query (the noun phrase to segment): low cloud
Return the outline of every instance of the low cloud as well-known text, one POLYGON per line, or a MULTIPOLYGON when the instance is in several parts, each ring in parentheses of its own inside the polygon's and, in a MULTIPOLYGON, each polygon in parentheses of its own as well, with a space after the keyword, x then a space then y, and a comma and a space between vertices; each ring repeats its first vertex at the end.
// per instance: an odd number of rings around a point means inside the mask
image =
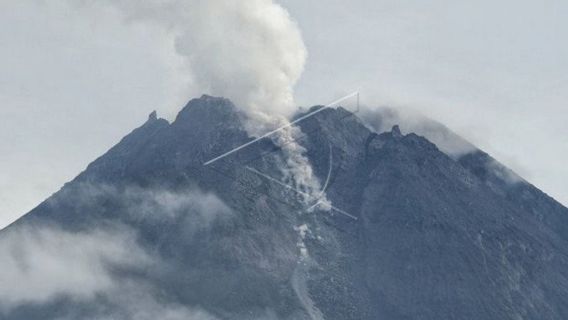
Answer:
POLYGON ((96 228, 79 231, 69 231, 52 224, 27 224, 13 225, 0 233, 0 285, 0 314, 8 315, 18 307, 37 306, 48 306, 62 299, 77 304, 84 304, 94 307, 94 314, 82 315, 80 309, 68 308, 61 319, 134 320, 166 319, 171 320, 216 320, 216 317, 196 306, 186 306, 170 300, 161 289, 147 279, 130 275, 139 273, 144 274, 150 270, 168 270, 170 263, 140 244, 141 233, 127 226, 128 222, 141 221, 149 225, 157 225, 161 223, 180 223, 185 236, 199 230, 205 230, 218 218, 231 216, 232 210, 215 195, 195 189, 184 191, 174 191, 162 189, 146 189, 138 187, 118 188, 113 186, 84 183, 72 191, 65 189, 62 199, 68 203, 72 198, 73 210, 87 215, 100 208, 101 199, 106 199, 118 205, 116 214, 120 219, 97 223, 93 222, 96 228))
POLYGON ((96 307, 95 314, 86 316, 80 313, 79 309, 69 308, 61 319, 122 320, 151 320, 155 319, 176 320, 214 320, 218 319, 203 310, 174 303, 159 298, 158 290, 142 279, 134 280, 116 275, 112 272, 118 268, 126 270, 140 270, 160 261, 152 257, 136 244, 135 233, 125 228, 120 228, 112 232, 101 230, 76 233, 64 231, 55 227, 42 226, 40 227, 23 227, 9 230, 3 234, 0 240, 0 254, 3 258, 0 263, 0 314, 9 314, 15 307, 33 305, 47 305, 59 298, 65 298, 78 303, 85 303, 96 307))
POLYGON ((491 159, 487 164, 488 169, 492 171, 497 177, 497 178, 506 183, 512 185, 526 181, 522 178, 513 171, 504 166, 500 163, 494 159, 491 159))
POLYGON ((57 208, 61 205, 71 204, 73 208, 68 208, 76 214, 81 214, 98 219, 118 219, 124 222, 163 223, 174 222, 187 224, 186 232, 193 231, 207 228, 218 219, 229 219, 233 214, 232 209, 213 193, 203 191, 197 188, 192 188, 177 190, 155 187, 144 188, 137 186, 118 187, 113 185, 84 182, 62 191, 59 196, 50 200, 50 205, 57 208))
MULTIPOLYGON (((191 218, 193 224, 199 223, 203 227, 209 226, 212 222, 221 217, 227 217, 232 215, 232 210, 220 199, 214 193, 207 193, 197 189, 182 191, 171 191, 163 189, 147 189, 132 187, 118 193, 121 200, 128 204, 126 208, 130 215, 139 217, 144 219, 157 220, 169 219, 184 216, 191 218)), ((117 191, 110 188, 111 191, 115 192, 117 191)), ((109 186, 104 188, 108 190, 109 186)))
POLYGON ((120 286, 116 286, 112 289, 105 292, 101 295, 107 300, 107 305, 94 314, 88 316, 77 314, 72 311, 58 320, 74 320, 78 318, 86 320, 153 320, 157 319, 170 320, 220 320, 208 312, 198 307, 190 307, 168 301, 160 296, 157 289, 148 284, 129 281, 120 281, 120 286))
POLYGON ((96 294, 113 289, 115 285, 110 269, 118 267, 131 268, 139 268, 150 263, 151 259, 136 243, 135 233, 125 228, 118 228, 114 230, 95 230, 87 232, 74 233, 50 226, 20 226, 6 229, 0 237, 0 271, 0 311, 28 303, 46 303, 54 298, 62 296, 80 300, 92 299, 96 294))
POLYGON ((420 114, 419 112, 407 109, 397 109, 384 107, 375 109, 367 108, 362 108, 360 115, 361 119, 374 131, 379 133, 389 131, 395 125, 400 125, 401 129, 404 133, 414 133, 423 136, 435 144, 443 152, 456 159, 464 155, 472 152, 478 150, 475 146, 463 138, 459 136, 442 124, 438 122, 420 114))

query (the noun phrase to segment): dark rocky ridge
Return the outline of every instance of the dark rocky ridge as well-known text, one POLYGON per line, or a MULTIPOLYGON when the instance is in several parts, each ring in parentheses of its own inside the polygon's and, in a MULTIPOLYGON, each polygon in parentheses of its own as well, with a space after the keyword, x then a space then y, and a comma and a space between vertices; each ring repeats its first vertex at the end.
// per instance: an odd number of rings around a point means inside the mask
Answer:
MULTIPOLYGON (((132 132, 60 191, 11 226, 54 224, 66 229, 80 231, 103 225, 124 224, 138 230, 143 247, 160 256, 162 265, 145 270, 144 278, 162 291, 164 299, 180 304, 199 307, 222 319, 244 319, 263 318, 267 309, 281 319, 330 319, 568 319, 568 210, 522 179, 510 181, 508 170, 480 150, 455 159, 445 154, 425 138, 412 133, 403 136, 398 127, 380 134, 370 131, 356 116, 341 108, 326 110, 300 123, 305 136, 298 140, 305 149, 317 176, 324 181, 329 169, 329 152, 333 155, 332 174, 327 195, 334 205, 358 217, 356 221, 336 213, 319 211, 309 214, 293 193, 247 170, 247 165, 275 177, 280 177, 278 150, 268 138, 205 168, 202 162, 250 140, 242 126, 243 117, 227 99, 204 96, 188 103, 172 124, 152 114, 144 125, 132 132), (206 228, 197 228, 188 234, 187 227, 177 219, 150 220, 129 213, 124 189, 183 191, 197 189, 216 194, 233 212, 232 216, 216 220, 206 228), (293 228, 303 224, 311 229, 305 240, 312 263, 299 265, 298 232, 293 228)), ((53 319, 70 312, 80 319, 111 302, 101 300, 83 304, 64 298, 44 305, 26 305, 6 315, 6 319, 53 319)), ((183 216, 199 226, 199 217, 192 208, 182 209, 183 216)))

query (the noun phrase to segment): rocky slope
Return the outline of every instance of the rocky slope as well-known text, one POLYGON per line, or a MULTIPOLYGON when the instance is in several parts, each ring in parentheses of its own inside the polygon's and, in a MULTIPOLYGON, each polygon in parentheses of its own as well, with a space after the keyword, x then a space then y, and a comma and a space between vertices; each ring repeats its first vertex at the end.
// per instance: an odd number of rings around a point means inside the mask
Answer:
MULTIPOLYGON (((268 138, 206 167, 204 162, 250 140, 243 127, 243 115, 226 99, 204 96, 189 102, 172 124, 152 114, 145 124, 131 133, 57 193, 8 228, 0 232, 0 242, 15 228, 55 226, 72 234, 123 226, 136 233, 136 243, 155 261, 140 268, 122 266, 112 269, 112 278, 124 282, 143 283, 165 304, 203 310, 195 319, 518 319, 568 319, 568 210, 479 150, 457 158, 446 155, 425 138, 412 133, 403 136, 398 127, 383 133, 372 132, 355 115, 341 108, 326 110, 300 123, 304 136, 299 139, 322 185, 329 177, 327 195, 335 207, 345 212, 308 209, 295 192, 256 173, 252 169, 281 180, 281 151, 268 138)), ((138 319, 103 291, 90 298, 77 299, 63 292, 54 299, 18 305, 4 311, 4 319, 38 319, 83 318, 138 319)))

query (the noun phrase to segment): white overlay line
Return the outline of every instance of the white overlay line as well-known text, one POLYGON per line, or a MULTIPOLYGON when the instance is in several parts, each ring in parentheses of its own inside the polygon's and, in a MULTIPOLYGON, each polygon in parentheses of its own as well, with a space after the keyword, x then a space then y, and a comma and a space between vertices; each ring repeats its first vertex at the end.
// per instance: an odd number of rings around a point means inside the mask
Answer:
MULTIPOLYGON (((295 192, 310 198, 315 198, 315 197, 307 193, 297 189, 278 180, 260 172, 253 168, 246 166, 245 168, 250 171, 267 179, 278 184, 279 185, 295 192)), ((318 200, 318 201, 315 205, 311 206, 308 210, 321 205, 329 206, 333 210, 338 212, 354 220, 358 220, 358 218, 346 212, 327 203, 323 203, 323 202, 318 200)))
POLYGON ((229 155, 234 153, 255 143, 281 130, 294 125, 324 110, 334 106, 339 103, 350 98, 359 94, 359 92, 355 92, 342 98, 330 103, 319 109, 303 116, 299 118, 294 121, 280 127, 274 130, 269 132, 264 135, 231 150, 223 154, 208 161, 203 164, 205 166, 209 165, 229 155))

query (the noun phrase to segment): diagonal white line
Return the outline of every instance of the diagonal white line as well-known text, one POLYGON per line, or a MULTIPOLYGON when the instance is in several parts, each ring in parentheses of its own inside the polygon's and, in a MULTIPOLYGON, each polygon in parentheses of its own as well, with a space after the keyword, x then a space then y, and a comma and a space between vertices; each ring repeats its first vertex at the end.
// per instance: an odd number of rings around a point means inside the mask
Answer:
POLYGON ((234 153, 255 143, 281 130, 294 125, 312 116, 341 102, 359 94, 358 92, 355 92, 342 98, 332 102, 319 109, 315 111, 305 115, 299 118, 294 121, 280 127, 274 130, 269 132, 264 135, 231 150, 223 154, 208 161, 203 164, 205 166, 209 165, 229 155, 234 153))
POLYGON ((329 169, 327 177, 323 187, 320 193, 318 198, 322 198, 323 197, 328 186, 330 181, 333 165, 333 155, 332 153, 333 149, 331 143, 329 143, 329 169))
POLYGON ((245 168, 250 171, 280 185, 281 186, 291 190, 297 193, 311 198, 312 196, 309 194, 284 183, 276 179, 264 174, 253 168, 246 166, 245 168))
MULTIPOLYGON (((358 218, 338 208, 333 206, 329 205, 331 209, 340 213, 354 220, 358 220, 358 218)), ((322 204, 321 201, 320 204, 322 204)))
POLYGON ((314 205, 311 206, 307 209, 308 211, 320 205, 321 203, 321 201, 316 202, 314 205))
MULTIPOLYGON (((245 168, 250 171, 263 177, 271 181, 276 183, 281 186, 300 194, 310 198, 315 198, 315 197, 307 193, 297 189, 278 180, 260 172, 257 170, 253 168, 246 166, 245 168)), ((331 209, 340 213, 354 220, 358 220, 358 218, 342 210, 331 205, 326 203, 325 205, 330 207, 331 209)), ((308 210, 313 208, 321 204, 323 204, 322 201, 318 201, 315 205, 311 206, 308 210)))

